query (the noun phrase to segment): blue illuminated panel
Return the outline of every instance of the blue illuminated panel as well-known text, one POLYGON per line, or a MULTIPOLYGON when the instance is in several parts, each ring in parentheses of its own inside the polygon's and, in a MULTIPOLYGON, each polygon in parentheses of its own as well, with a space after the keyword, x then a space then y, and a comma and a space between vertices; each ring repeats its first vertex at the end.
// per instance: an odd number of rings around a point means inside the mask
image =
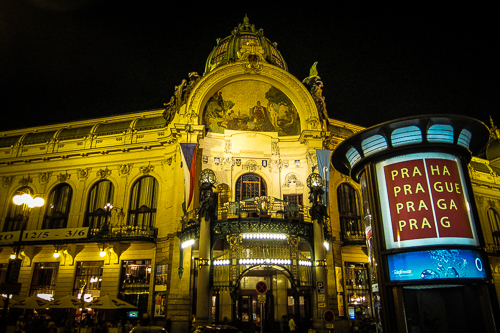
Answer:
POLYGON ((427 138, 429 142, 439 142, 452 143, 454 142, 453 137, 453 128, 451 125, 437 124, 432 126, 428 129, 427 138))
POLYGON ((422 142, 422 134, 420 130, 417 126, 408 126, 410 127, 399 128, 393 131, 391 135, 392 144, 394 147, 411 144, 420 143, 422 142))
POLYGON ((446 279, 485 279, 486 275, 481 254, 477 251, 464 249, 449 249, 445 250, 436 250, 409 252, 389 255, 388 260, 390 279, 392 281, 413 281, 435 279, 433 280, 446 279))
POLYGON ((347 158, 352 168, 360 159, 361 161, 361 157, 359 153, 356 149, 352 147, 349 150, 346 154, 346 158, 347 158))
POLYGON ((469 149, 471 139, 472 135, 471 132, 466 129, 463 129, 459 136, 458 141, 457 143, 467 149, 469 149))
POLYGON ((386 139, 383 136, 379 135, 375 135, 370 137, 363 140, 361 144, 363 150, 364 156, 368 156, 382 150, 384 150, 388 147, 386 139))

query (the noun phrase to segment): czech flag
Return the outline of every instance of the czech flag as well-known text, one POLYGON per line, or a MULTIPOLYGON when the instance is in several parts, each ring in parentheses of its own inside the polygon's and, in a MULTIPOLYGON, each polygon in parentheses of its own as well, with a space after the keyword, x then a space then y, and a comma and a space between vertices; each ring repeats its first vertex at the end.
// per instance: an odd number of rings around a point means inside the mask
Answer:
POLYGON ((197 144, 195 143, 180 143, 182 163, 183 173, 184 173, 185 193, 183 207, 184 212, 185 214, 188 210, 192 201, 193 191, 194 193, 195 179, 196 158, 197 144))

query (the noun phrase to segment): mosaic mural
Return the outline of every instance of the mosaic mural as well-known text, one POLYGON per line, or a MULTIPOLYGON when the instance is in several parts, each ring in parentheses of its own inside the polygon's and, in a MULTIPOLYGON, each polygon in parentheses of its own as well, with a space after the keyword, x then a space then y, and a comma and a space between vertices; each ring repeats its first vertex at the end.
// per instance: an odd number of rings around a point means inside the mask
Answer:
POLYGON ((283 92, 267 83, 255 81, 242 81, 229 84, 218 91, 210 98, 205 107, 203 115, 203 120, 209 131, 223 134, 225 129, 232 130, 253 131, 276 132, 281 136, 300 134, 300 121, 298 113, 295 107, 291 101, 283 92))

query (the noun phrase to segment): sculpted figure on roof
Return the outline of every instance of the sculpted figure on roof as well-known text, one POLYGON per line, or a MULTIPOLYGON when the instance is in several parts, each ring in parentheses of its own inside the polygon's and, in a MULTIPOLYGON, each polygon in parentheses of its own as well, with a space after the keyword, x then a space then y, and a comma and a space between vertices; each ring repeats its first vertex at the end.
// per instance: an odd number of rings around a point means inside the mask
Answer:
POLYGON ((316 67, 318 62, 315 62, 311 67, 309 76, 305 78, 302 82, 309 90, 315 102, 318 112, 318 116, 320 120, 322 127, 326 129, 327 124, 328 114, 326 108, 325 98, 322 93, 323 83, 320 78, 316 67))

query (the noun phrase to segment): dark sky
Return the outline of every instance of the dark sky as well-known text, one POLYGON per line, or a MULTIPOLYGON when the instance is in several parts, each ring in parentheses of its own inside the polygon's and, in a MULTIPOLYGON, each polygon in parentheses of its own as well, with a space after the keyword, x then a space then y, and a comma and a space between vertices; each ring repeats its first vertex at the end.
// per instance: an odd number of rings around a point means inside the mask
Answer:
POLYGON ((246 13, 258 30, 262 28, 270 40, 277 43, 291 73, 301 80, 308 75, 310 66, 317 61, 319 74, 323 80, 327 109, 331 117, 363 126, 371 126, 384 121, 411 115, 435 113, 452 113, 472 116, 488 124, 490 115, 500 125, 500 95, 498 54, 500 25, 496 9, 483 5, 441 8, 421 5, 410 7, 382 7, 355 2, 350 8, 336 6, 334 1, 325 7, 313 2, 294 5, 287 3, 245 2, 246 6, 224 8, 220 2, 210 2, 205 6, 189 0, 175 4, 170 1, 50 0, 1 0, 0 5, 0 104, 1 111, 0 131, 159 108, 170 99, 175 87, 193 71, 203 74, 205 62, 217 39, 226 37, 243 19, 246 13))

